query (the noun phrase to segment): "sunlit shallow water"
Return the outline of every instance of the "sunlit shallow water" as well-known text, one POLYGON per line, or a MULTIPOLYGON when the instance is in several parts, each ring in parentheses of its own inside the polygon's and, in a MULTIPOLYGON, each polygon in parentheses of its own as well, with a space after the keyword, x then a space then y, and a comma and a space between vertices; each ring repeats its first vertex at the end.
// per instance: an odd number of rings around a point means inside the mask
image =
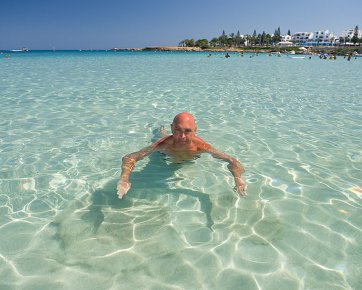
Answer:
POLYGON ((114 52, 30 52, 0 59, 0 289, 294 289, 358 289, 362 281, 361 261, 362 133, 362 58, 347 61, 340 56, 337 60, 299 59, 262 55, 256 57, 232 55, 228 60, 220 53, 208 58, 206 53, 114 52), (189 110, 196 118, 198 135, 218 149, 239 159, 246 169, 244 176, 248 183, 248 196, 240 199, 233 191, 233 181, 225 163, 208 155, 184 164, 172 164, 156 153, 139 162, 131 178, 132 188, 125 199, 118 200, 115 189, 123 155, 149 145, 161 124, 168 128, 174 114, 189 110))

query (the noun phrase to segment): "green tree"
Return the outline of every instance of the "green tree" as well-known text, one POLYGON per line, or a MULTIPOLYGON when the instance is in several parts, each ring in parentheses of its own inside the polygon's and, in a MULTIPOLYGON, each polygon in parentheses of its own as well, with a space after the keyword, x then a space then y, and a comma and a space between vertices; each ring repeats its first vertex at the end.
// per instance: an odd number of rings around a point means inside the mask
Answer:
POLYGON ((261 45, 265 45, 266 43, 266 34, 264 30, 263 33, 261 35, 261 45))
POLYGON ((227 45, 228 41, 228 38, 224 30, 223 30, 222 34, 219 38, 219 42, 221 46, 223 46, 227 45))
POLYGON ((358 41, 359 43, 358 35, 359 29, 357 25, 354 30, 354 33, 352 39, 351 37, 351 41, 352 41, 355 46, 358 41))
POLYGON ((272 43, 272 38, 270 34, 268 34, 270 33, 266 34, 265 39, 267 45, 271 45, 272 43))
POLYGON ((262 43, 261 44, 262 41, 261 40, 262 36, 261 38, 262 35, 259 33, 256 38, 256 45, 261 45, 262 43))
POLYGON ((239 30, 238 31, 235 37, 235 45, 236 47, 240 47, 244 42, 243 38, 242 38, 240 33, 239 30))
POLYGON ((209 47, 209 43, 207 39, 200 39, 195 42, 195 46, 199 47, 203 49, 205 49, 209 47))
POLYGON ((235 46, 235 35, 234 33, 230 33, 228 40, 228 46, 232 47, 230 46, 235 46))
POLYGON ((272 34, 272 41, 273 43, 277 43, 278 41, 277 29, 276 31, 275 29, 274 34, 272 34))
POLYGON ((272 35, 272 40, 274 44, 280 41, 281 40, 281 36, 280 27, 278 27, 275 31, 273 37, 272 35))
POLYGON ((186 39, 183 41, 186 47, 191 47, 195 46, 195 40, 193 39, 186 39))
POLYGON ((253 34, 250 39, 250 45, 256 45, 257 41, 257 33, 255 29, 253 33, 253 34))
POLYGON ((219 45, 219 39, 215 37, 211 39, 209 43, 210 46, 215 47, 219 45))

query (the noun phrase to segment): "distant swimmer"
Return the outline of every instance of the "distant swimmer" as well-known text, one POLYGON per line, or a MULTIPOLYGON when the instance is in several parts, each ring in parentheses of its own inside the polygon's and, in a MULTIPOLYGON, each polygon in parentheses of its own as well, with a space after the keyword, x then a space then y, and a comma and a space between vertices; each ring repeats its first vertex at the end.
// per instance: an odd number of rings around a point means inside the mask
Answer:
POLYGON ((225 58, 229 58, 231 56, 227 53, 226 52, 225 58))
POLYGON ((154 143, 138 151, 125 155, 122 159, 122 170, 120 179, 117 186, 117 193, 119 198, 123 198, 125 194, 129 191, 131 184, 129 180, 130 175, 135 166, 136 162, 155 152, 159 152, 171 157, 174 162, 181 162, 196 159, 201 153, 210 153, 214 158, 223 160, 229 163, 228 168, 234 178, 235 185, 234 190, 242 196, 246 196, 246 184, 242 178, 241 175, 245 170, 238 160, 224 153, 217 150, 196 135, 196 131, 197 129, 194 118, 189 112, 183 112, 176 115, 171 125, 172 135, 167 135, 166 129, 162 128, 160 133, 165 136, 154 143))

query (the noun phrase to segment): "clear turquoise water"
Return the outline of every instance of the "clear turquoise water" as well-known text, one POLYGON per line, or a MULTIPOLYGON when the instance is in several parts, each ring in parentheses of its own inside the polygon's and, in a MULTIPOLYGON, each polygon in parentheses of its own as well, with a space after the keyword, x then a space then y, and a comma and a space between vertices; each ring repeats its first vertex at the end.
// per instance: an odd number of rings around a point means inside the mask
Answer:
POLYGON ((253 58, 234 55, 228 60, 216 53, 209 59, 205 53, 107 52, 31 52, 14 54, 10 59, 0 56, 0 289, 271 289, 357 289, 361 286, 362 234, 362 182, 362 58, 347 60, 294 59, 262 55, 253 58), (198 135, 217 148, 239 159, 246 168, 245 178, 249 185, 247 198, 239 198, 232 190, 233 182, 225 163, 206 155, 195 161, 181 165, 167 163, 156 154, 139 162, 131 178, 132 188, 124 200, 117 199, 115 189, 119 175, 122 156, 150 144, 155 130, 162 125, 168 127, 174 115, 182 111, 190 111, 197 119, 198 135))

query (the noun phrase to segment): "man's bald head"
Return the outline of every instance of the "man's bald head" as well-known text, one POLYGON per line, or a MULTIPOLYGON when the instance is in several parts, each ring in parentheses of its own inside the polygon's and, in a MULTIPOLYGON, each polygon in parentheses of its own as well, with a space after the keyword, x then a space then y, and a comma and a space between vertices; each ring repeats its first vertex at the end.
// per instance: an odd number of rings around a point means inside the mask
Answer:
POLYGON ((196 127, 195 123, 195 119, 194 118, 190 113, 186 112, 183 112, 178 114, 174 117, 173 122, 174 125, 180 123, 187 122, 191 122, 189 123, 196 127))
POLYGON ((173 134, 173 138, 176 144, 183 146, 191 143, 194 137, 195 137, 196 129, 195 119, 194 118, 190 113, 186 112, 184 112, 177 114, 174 118, 173 122, 171 125, 171 129, 173 134))

